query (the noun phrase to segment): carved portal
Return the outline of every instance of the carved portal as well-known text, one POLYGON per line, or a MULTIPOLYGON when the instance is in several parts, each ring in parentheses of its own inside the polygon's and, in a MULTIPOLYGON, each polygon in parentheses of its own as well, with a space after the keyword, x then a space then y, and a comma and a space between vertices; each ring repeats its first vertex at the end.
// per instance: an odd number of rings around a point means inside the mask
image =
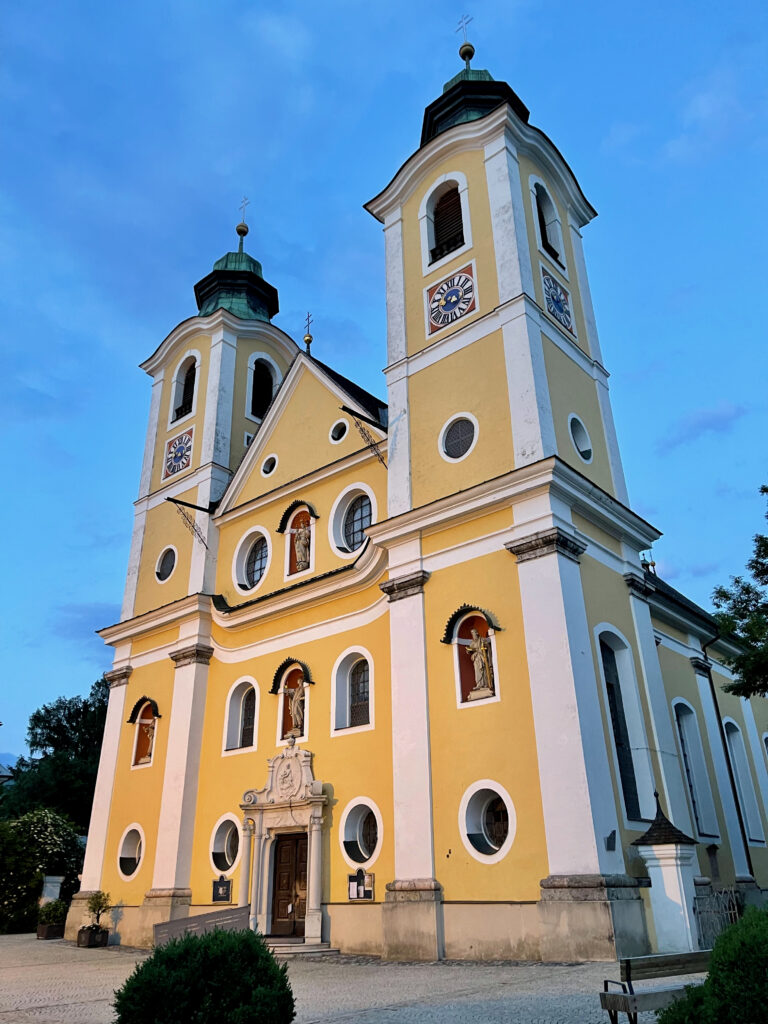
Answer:
MULTIPOLYGON (((307 940, 321 941, 322 851, 321 833, 324 808, 327 803, 322 782, 314 777, 312 766, 313 754, 296 746, 294 737, 290 737, 288 746, 279 754, 268 760, 267 782, 263 788, 245 791, 241 807, 246 823, 253 822, 252 837, 244 829, 244 841, 249 845, 243 862, 253 864, 250 888, 250 926, 264 934, 269 934, 272 920, 273 883, 275 841, 277 836, 288 833, 303 833, 308 835, 308 876, 305 936, 307 940), (252 857, 247 856, 252 844, 252 857)), ((245 903, 243 887, 241 891, 241 903, 245 903)))

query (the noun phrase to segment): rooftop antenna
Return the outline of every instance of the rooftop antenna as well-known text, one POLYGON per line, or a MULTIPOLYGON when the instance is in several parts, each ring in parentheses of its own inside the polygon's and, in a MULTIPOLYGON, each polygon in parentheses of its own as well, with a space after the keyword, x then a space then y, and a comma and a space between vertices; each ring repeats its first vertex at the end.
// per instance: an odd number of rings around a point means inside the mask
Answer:
POLYGON ((243 250, 244 237, 248 234, 249 230, 245 220, 246 216, 246 208, 250 201, 244 196, 240 206, 241 216, 241 222, 237 225, 236 230, 239 237, 239 247, 238 252, 242 254, 243 250))
POLYGON ((306 349, 306 354, 310 356, 310 348, 313 340, 313 336, 310 332, 310 325, 312 324, 313 320, 309 311, 306 316, 305 334, 303 339, 306 349))
POLYGON ((470 65, 470 61, 474 56, 475 50, 472 44, 467 41, 467 26, 474 18, 464 14, 459 21, 456 32, 463 32, 463 42, 460 48, 459 53, 460 57, 465 61, 467 70, 471 70, 470 65))

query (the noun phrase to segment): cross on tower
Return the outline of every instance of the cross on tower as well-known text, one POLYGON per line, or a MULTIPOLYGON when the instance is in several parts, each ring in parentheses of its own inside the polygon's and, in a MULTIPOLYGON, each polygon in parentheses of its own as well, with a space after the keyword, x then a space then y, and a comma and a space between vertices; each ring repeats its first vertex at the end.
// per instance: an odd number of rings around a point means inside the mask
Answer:
POLYGON ((467 26, 473 19, 473 17, 467 16, 465 13, 461 18, 457 27, 456 32, 463 31, 464 42, 467 42, 467 26))
POLYGON ((310 326, 313 321, 313 320, 309 312, 308 312, 306 316, 306 333, 308 334, 310 331, 310 326))
POLYGON ((241 215, 241 219, 243 223, 245 222, 246 208, 249 204, 249 200, 244 196, 240 206, 241 215))

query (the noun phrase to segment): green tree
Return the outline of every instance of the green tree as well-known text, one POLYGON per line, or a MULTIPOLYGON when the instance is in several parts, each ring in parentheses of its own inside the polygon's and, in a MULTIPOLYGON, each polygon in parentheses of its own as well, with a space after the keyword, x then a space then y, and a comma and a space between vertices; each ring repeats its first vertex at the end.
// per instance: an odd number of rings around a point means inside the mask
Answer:
MULTIPOLYGON (((768 536, 757 533, 754 538, 753 554, 746 564, 748 576, 732 576, 730 586, 718 586, 713 593, 717 619, 722 635, 732 634, 739 642, 740 651, 728 659, 727 663, 738 678, 725 689, 740 696, 765 695, 768 690, 768 536)), ((762 495, 768 495, 768 485, 760 488, 762 495)))
POLYGON ((97 772, 109 690, 108 682, 102 677, 93 684, 87 697, 61 698, 36 710, 30 717, 27 735, 31 758, 20 758, 10 772, 13 781, 0 788, 0 818, 9 819, 17 818, 34 809, 48 808, 69 818, 81 832, 87 831, 97 772))

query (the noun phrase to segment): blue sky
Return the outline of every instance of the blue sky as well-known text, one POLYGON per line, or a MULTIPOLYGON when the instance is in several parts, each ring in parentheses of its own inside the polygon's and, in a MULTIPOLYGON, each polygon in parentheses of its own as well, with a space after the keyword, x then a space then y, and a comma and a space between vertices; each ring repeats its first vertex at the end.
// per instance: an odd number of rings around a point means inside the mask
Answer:
MULTIPOLYGON (((382 396, 385 335, 383 241, 379 226, 362 208, 418 145, 423 110, 459 68, 455 27, 464 9, 426 0, 382 4, 184 0, 119 4, 30 1, 4 5, 0 18, 0 253, 3 369, 0 378, 2 420, 4 576, 0 654, 0 750, 23 752, 27 716, 44 701, 81 692, 110 664, 109 652, 92 631, 118 618, 149 402, 149 378, 137 368, 175 324, 196 312, 192 285, 231 247, 242 194, 250 197, 248 247, 280 294, 279 327, 299 337, 307 308, 313 310, 316 355, 382 396)), ((470 11, 476 65, 509 82, 565 156, 600 215, 584 232, 586 255, 632 505, 665 533, 656 550, 660 573, 705 606, 714 585, 742 569, 765 508, 757 487, 768 480, 765 439, 766 254, 764 216, 768 203, 768 7, 763 3, 581 3, 479 0, 470 11)))

